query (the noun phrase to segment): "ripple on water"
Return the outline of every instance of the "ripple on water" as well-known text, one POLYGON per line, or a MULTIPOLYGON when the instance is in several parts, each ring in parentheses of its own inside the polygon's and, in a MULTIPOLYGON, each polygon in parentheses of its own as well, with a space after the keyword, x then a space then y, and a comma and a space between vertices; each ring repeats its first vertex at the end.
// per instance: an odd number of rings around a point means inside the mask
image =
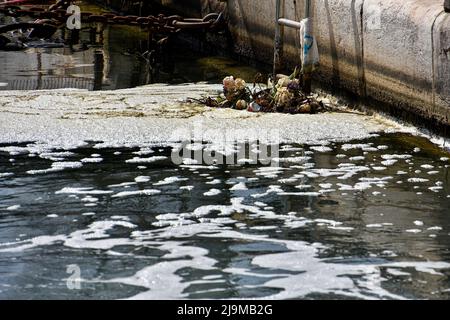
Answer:
MULTIPOLYGON (((67 275, 60 265, 80 264, 82 272, 82 286, 89 288, 111 288, 108 297, 141 299, 262 297, 283 299, 313 297, 380 298, 400 299, 413 297, 426 298, 433 297, 448 298, 444 285, 448 279, 450 257, 446 251, 450 242, 447 192, 450 185, 440 159, 421 151, 413 154, 411 146, 402 146, 392 136, 386 135, 353 143, 321 145, 306 156, 307 146, 292 144, 285 147, 278 167, 265 167, 253 164, 231 166, 192 164, 173 165, 170 161, 170 148, 156 147, 105 148, 97 152, 85 147, 68 151, 33 150, 38 157, 28 157, 22 146, 6 146, 0 155, 0 172, 11 173, 0 175, 0 251, 8 262, 3 265, 13 271, 0 274, 0 283, 26 287, 29 280, 14 276, 21 273, 16 264, 28 265, 27 274, 34 274, 33 285, 48 285, 48 289, 39 291, 42 297, 78 294, 82 297, 87 291, 75 293, 48 284, 49 277, 65 279, 67 275), (63 168, 32 175, 27 173, 42 168, 63 168), (146 162, 145 168, 130 166, 129 159, 134 159, 132 164, 146 162), (433 175, 420 171, 431 167, 440 174, 433 175), (15 158, 15 166, 8 161, 12 151, 15 158), (102 269, 92 268, 101 261, 102 269), (417 202, 418 192, 425 195, 417 202), (95 205, 95 210, 89 209, 85 205, 95 205), (103 161, 81 161, 99 158, 103 161), (139 158, 150 154, 152 158, 139 158)), ((8 287, 3 285, 0 295, 8 293, 8 287)))

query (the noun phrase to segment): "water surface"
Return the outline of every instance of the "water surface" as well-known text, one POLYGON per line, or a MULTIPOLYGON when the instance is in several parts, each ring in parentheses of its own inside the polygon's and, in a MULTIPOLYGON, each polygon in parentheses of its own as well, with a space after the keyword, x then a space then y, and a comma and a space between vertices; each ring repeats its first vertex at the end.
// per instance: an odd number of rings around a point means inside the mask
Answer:
POLYGON ((450 197, 449 162, 444 152, 426 141, 404 134, 384 134, 378 137, 347 143, 332 143, 326 146, 283 145, 280 167, 271 168, 258 165, 221 166, 175 165, 170 161, 170 147, 165 145, 138 148, 104 149, 85 147, 59 153, 29 153, 20 151, 20 145, 3 145, 0 154, 0 298, 104 299, 133 298, 290 298, 323 299, 327 298, 448 299, 450 292, 450 197), (67 280, 73 273, 66 270, 71 264, 80 267, 80 289, 69 290, 67 280), (62 171, 46 170, 56 163, 66 163, 62 171))

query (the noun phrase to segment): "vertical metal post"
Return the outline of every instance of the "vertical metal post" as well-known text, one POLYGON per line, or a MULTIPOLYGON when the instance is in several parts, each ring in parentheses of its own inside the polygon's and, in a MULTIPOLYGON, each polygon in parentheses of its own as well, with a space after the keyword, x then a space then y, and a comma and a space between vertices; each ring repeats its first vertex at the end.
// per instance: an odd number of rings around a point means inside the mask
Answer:
MULTIPOLYGON (((311 70, 304 70, 303 75, 303 89, 306 94, 310 94, 311 92, 312 72, 311 70)), ((311 16, 311 0, 306 0, 305 3, 305 18, 310 18, 311 16)), ((304 48, 301 49, 304 50, 304 48)))
POLYGON ((275 25, 275 32, 274 51, 273 72, 274 82, 276 78, 276 76, 280 71, 282 67, 283 44, 283 28, 280 24, 279 21, 281 14, 281 1, 283 0, 276 0, 276 4, 275 25))
POLYGON ((104 62, 103 51, 101 50, 95 50, 94 55, 94 83, 93 90, 101 90, 102 88, 102 83, 104 74, 103 72, 104 66, 104 62))

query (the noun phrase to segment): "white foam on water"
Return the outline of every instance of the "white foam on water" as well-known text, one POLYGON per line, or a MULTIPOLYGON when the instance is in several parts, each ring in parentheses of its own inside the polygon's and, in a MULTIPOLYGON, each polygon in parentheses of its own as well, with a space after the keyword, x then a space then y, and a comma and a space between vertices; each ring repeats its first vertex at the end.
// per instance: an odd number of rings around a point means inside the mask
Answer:
MULTIPOLYGON (((285 246, 287 252, 277 253, 271 258, 263 255, 252 260, 252 264, 267 271, 277 270, 272 279, 267 279, 263 286, 278 288, 283 291, 268 298, 297 298, 312 293, 333 293, 368 299, 375 295, 383 297, 401 297, 391 294, 383 288, 380 268, 415 268, 424 272, 435 272, 433 268, 449 268, 448 264, 408 262, 401 266, 366 263, 350 265, 317 258, 320 247, 305 242, 271 239, 265 234, 258 237, 237 232, 222 226, 235 221, 227 217, 207 218, 215 223, 196 223, 186 217, 171 221, 168 226, 157 230, 134 231, 132 238, 109 238, 106 231, 115 227, 134 228, 133 224, 124 225, 116 224, 121 221, 103 222, 90 226, 85 230, 67 235, 38 237, 23 243, 18 242, 8 245, 0 244, 0 249, 27 249, 21 245, 33 245, 37 246, 61 242, 67 246, 77 248, 95 248, 104 250, 123 245, 148 246, 170 252, 163 259, 182 259, 175 261, 164 261, 143 269, 132 276, 106 280, 110 282, 125 283, 146 288, 147 291, 133 298, 184 298, 188 296, 187 289, 192 282, 183 278, 178 271, 185 268, 201 269, 205 267, 216 271, 216 261, 207 257, 208 250, 186 246, 180 241, 169 243, 168 239, 195 236, 222 239, 226 238, 242 240, 242 242, 265 241, 285 246)), ((149 116, 145 119, 129 117, 88 119, 82 121, 82 129, 70 127, 70 120, 66 131, 57 126, 61 122, 38 119, 41 123, 50 123, 39 133, 22 132, 15 136, 10 134, 12 125, 0 123, 0 139, 15 141, 31 137, 47 146, 54 140, 53 148, 63 142, 56 135, 69 140, 64 146, 74 146, 77 139, 105 141, 101 146, 140 146, 148 141, 178 139, 186 136, 178 135, 167 138, 166 131, 170 132, 179 125, 189 127, 194 119, 156 119, 149 116), (123 132, 116 133, 118 127, 124 128, 123 132), (77 136, 77 130, 85 131, 77 136)), ((260 126, 265 129, 287 127, 291 129, 283 133, 282 141, 289 140, 300 143, 320 143, 337 133, 336 141, 346 141, 371 136, 373 132, 382 132, 385 126, 362 123, 371 119, 365 116, 363 122, 357 117, 334 115, 303 116, 251 114, 246 118, 232 110, 208 110, 202 107, 202 114, 190 118, 206 118, 207 126, 217 127, 241 126, 245 128, 260 126), (232 117, 232 121, 222 121, 227 117, 232 117), (367 130, 372 125, 374 130, 367 130)), ((302 225, 308 220, 261 210, 257 204, 253 206, 243 204, 241 199, 233 198, 230 206, 201 206, 190 213, 193 219, 209 214, 229 216, 235 212, 259 216, 263 218, 284 220, 285 224, 302 225)), ((337 175, 338 170, 309 171, 310 177, 329 176, 337 175)), ((341 226, 338 222, 330 223, 314 222, 336 230, 351 231, 350 227, 341 226)), ((265 178, 275 177, 285 172, 270 169, 258 171, 265 178)), ((271 186, 263 195, 278 195, 284 193, 280 186, 271 186)), ((360 181, 358 187, 365 188, 371 185, 385 184, 385 181, 360 181)), ((339 177, 349 178, 356 171, 350 169, 341 171, 339 177)), ((109 93, 99 93, 108 103, 109 93)), ((184 167, 186 168, 206 169, 212 166, 184 167)), ((135 98, 148 93, 135 91, 135 98)), ((152 105, 145 112, 150 113, 156 111, 152 105)), ((375 151, 369 144, 364 151, 375 151)), ((29 108, 37 107, 27 103, 22 106, 29 108)), ((16 120, 10 118, 17 125, 23 118, 16 120)), ((115 98, 123 93, 119 91, 114 93, 115 98)), ((359 188, 355 185, 348 185, 353 190, 359 188)), ((170 88, 162 87, 167 95, 170 88)), ((0 93, 0 99, 8 99, 0 93)), ((5 108, 15 108, 11 104, 5 108)), ((302 170, 312 169, 305 166, 302 170)))
POLYGON ((405 231, 405 232, 412 233, 419 233, 423 231, 419 229, 408 229, 406 230, 405 231))
POLYGON ((84 165, 83 164, 82 162, 70 162, 66 161, 68 162, 53 162, 51 166, 51 168, 39 170, 31 170, 27 171, 27 173, 33 175, 37 174, 41 174, 52 173, 62 171, 66 169, 73 169, 80 168, 84 165))
POLYGON ((202 270, 215 270, 216 260, 207 257, 208 250, 202 248, 187 246, 172 242, 168 242, 158 247, 158 249, 169 252, 161 258, 165 259, 184 258, 176 260, 160 262, 142 269, 130 277, 117 278, 101 281, 108 283, 118 283, 145 288, 147 290, 129 298, 137 300, 142 299, 146 300, 157 299, 177 299, 187 297, 185 291, 191 284, 185 281, 180 275, 177 275, 177 271, 186 268, 192 268, 202 270))
POLYGON ((404 159, 408 159, 412 158, 412 155, 406 154, 385 154, 381 155, 381 158, 385 160, 390 160, 397 159, 395 160, 404 159))
MULTIPOLYGON (((134 224, 122 220, 100 221, 90 224, 87 229, 76 231, 68 235, 43 236, 21 241, 0 244, 0 252, 17 252, 60 242, 65 246, 73 248, 98 249, 110 253, 114 247, 127 245, 151 247, 166 252, 157 263, 143 268, 131 276, 106 279, 97 278, 92 280, 82 279, 86 282, 103 283, 121 283, 145 289, 145 291, 129 298, 134 299, 176 299, 188 297, 186 289, 196 281, 185 281, 178 271, 187 268, 229 273, 235 275, 242 272, 260 279, 263 287, 277 288, 282 291, 263 298, 270 299, 283 299, 304 297, 312 293, 335 294, 356 298, 372 299, 374 296, 399 299, 403 298, 384 289, 382 283, 385 279, 381 275, 381 268, 394 268, 400 270, 404 268, 414 268, 419 272, 437 274, 438 269, 450 268, 450 264, 438 262, 417 262, 348 264, 336 262, 336 257, 329 261, 318 257, 319 250, 323 250, 325 246, 316 243, 312 244, 300 241, 271 239, 264 234, 259 235, 245 234, 225 228, 221 223, 226 224, 233 222, 231 218, 213 223, 189 224, 175 224, 155 230, 132 231, 130 238, 109 238, 107 231, 117 227, 123 227, 131 230, 137 228, 134 224), (287 252, 260 254, 252 259, 251 265, 261 270, 271 271, 273 275, 256 272, 244 267, 239 270, 235 268, 218 269, 217 261, 208 257, 209 251, 205 249, 186 245, 183 241, 174 241, 174 239, 187 239, 193 236, 208 238, 227 239, 240 242, 265 242, 285 246, 287 252)), ((231 206, 210 206, 200 208, 209 212, 223 209, 228 215, 232 206, 236 210, 246 210, 260 211, 251 206, 243 205, 241 198, 233 198, 231 206)), ((351 230, 345 227, 339 228, 339 222, 332 220, 322 220, 315 220, 337 230, 351 230)), ((167 216, 168 219, 176 216, 167 216)))
POLYGON ((68 151, 65 151, 61 152, 40 152, 39 155, 40 158, 46 159, 54 161, 61 161, 65 159, 63 158, 70 157, 71 157, 75 155, 75 153, 68 151))
POLYGON ((398 162, 398 160, 394 159, 390 159, 392 160, 386 160, 381 162, 382 165, 387 167, 390 166, 391 166, 398 162))
POLYGON ((158 186, 171 184, 174 183, 188 180, 188 178, 183 178, 178 176, 174 176, 172 177, 168 177, 163 180, 160 181, 152 184, 155 186, 158 186))
POLYGON ((14 146, 9 146, 7 147, 0 147, 0 152, 5 152, 12 156, 16 155, 20 155, 29 153, 29 151, 27 148, 14 146))
POLYGON ((353 156, 355 157, 350 157, 349 160, 352 161, 364 161, 365 159, 365 157, 363 156, 353 156))
POLYGON ((355 229, 352 227, 343 227, 339 226, 339 227, 332 226, 328 226, 327 228, 332 230, 343 231, 349 232, 353 230, 355 229))
POLYGON ((314 219, 313 221, 317 223, 328 224, 332 226, 335 226, 342 225, 342 222, 340 222, 328 219, 314 219))
POLYGON ((78 194, 97 195, 111 194, 114 191, 102 190, 94 190, 93 188, 89 187, 77 187, 79 188, 73 187, 64 187, 64 188, 55 192, 55 194, 71 194, 73 195, 78 194))
POLYGON ((429 180, 430 179, 420 178, 410 178, 406 181, 413 183, 417 183, 428 182, 429 180))
POLYGON ((103 161, 103 158, 99 157, 93 157, 89 158, 84 158, 80 160, 83 163, 99 163, 103 161))
POLYGON ((14 175, 14 173, 8 172, 3 172, 5 173, 0 173, 0 178, 9 177, 14 175))
POLYGON ((17 210, 21 208, 21 205, 12 205, 14 206, 10 206, 5 209, 9 211, 13 211, 17 210))
POLYGON ((264 231, 278 229, 278 227, 276 226, 253 226, 248 229, 255 230, 264 231))
POLYGON ((279 192, 278 195, 283 196, 300 196, 313 197, 317 197, 321 195, 321 192, 279 192))
POLYGON ((298 181, 299 179, 300 178, 296 178, 292 177, 293 178, 286 178, 278 179, 278 182, 284 184, 294 183, 298 181))
POLYGON ((110 216, 110 219, 117 220, 127 221, 131 221, 130 217, 121 215, 114 215, 110 216))
POLYGON ((325 146, 311 146, 310 149, 318 152, 321 152, 326 153, 324 152, 329 152, 333 151, 333 149, 329 147, 325 146))
POLYGON ((194 159, 188 158, 183 158, 182 163, 186 165, 193 165, 198 164, 198 161, 194 159))
POLYGON ((205 184, 209 184, 213 185, 214 184, 219 184, 223 182, 219 179, 213 179, 213 180, 206 182, 205 183, 205 184))
POLYGON ((109 185, 106 187, 110 188, 114 188, 127 187, 138 184, 135 182, 122 182, 124 183, 109 185))
POLYGON ((386 271, 390 274, 396 276, 411 276, 411 274, 407 272, 402 271, 396 268, 387 268, 386 271))
POLYGON ((208 191, 203 193, 204 196, 213 196, 217 195, 221 193, 221 190, 217 189, 213 189, 215 188, 211 189, 208 191))
POLYGON ((248 190, 248 189, 244 182, 239 182, 229 189, 231 191, 248 190))
POLYGON ((347 144, 343 144, 341 147, 342 150, 347 151, 356 149, 360 149, 364 150, 365 149, 372 148, 372 144, 351 144, 345 143, 347 144))
POLYGON ((143 189, 145 190, 129 191, 124 191, 113 195, 112 198, 120 198, 134 196, 150 196, 158 194, 162 193, 161 192, 160 190, 152 189, 143 189))
POLYGON ((94 203, 99 201, 99 199, 91 196, 89 195, 81 199, 82 202, 87 202, 94 203))
POLYGON ((129 159, 124 162, 129 163, 136 164, 145 163, 153 163, 159 161, 165 160, 168 158, 165 156, 154 156, 152 157, 144 158, 136 157, 129 159))
POLYGON ((154 151, 150 148, 142 148, 138 151, 133 152, 133 154, 140 156, 148 155, 154 153, 154 151))
POLYGON ((150 181, 150 177, 148 176, 139 176, 135 178, 135 182, 140 183, 144 183, 150 181))
POLYGON ((277 157, 273 158, 273 161, 281 163, 304 163, 310 160, 312 158, 308 156, 298 156, 296 157, 278 158, 277 157))
POLYGON ((250 195, 254 198, 257 198, 264 197, 272 193, 279 193, 283 192, 283 191, 279 185, 270 185, 266 191, 267 192, 256 194, 254 194, 250 195))
POLYGON ((178 214, 174 213, 167 213, 165 214, 161 214, 156 216, 155 218, 158 220, 177 220, 181 218, 182 218, 183 215, 178 214))

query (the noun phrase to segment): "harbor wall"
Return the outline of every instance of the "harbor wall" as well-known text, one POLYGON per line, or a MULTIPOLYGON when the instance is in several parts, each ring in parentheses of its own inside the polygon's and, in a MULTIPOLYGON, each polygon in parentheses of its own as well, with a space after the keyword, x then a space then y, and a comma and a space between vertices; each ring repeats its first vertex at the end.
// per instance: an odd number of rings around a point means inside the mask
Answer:
MULTIPOLYGON (((425 118, 450 125, 450 13, 444 11, 444 0, 311 0, 312 5, 311 10, 320 56, 320 68, 315 77, 319 85, 325 89, 352 93, 361 99, 388 106, 391 110, 425 118)), ((273 60, 273 53, 275 22, 275 0, 153 0, 154 4, 194 16, 201 16, 211 12, 224 11, 227 18, 233 52, 254 61, 271 64, 273 60)), ((285 41, 284 52, 286 70, 299 63, 299 35, 297 30, 285 28, 284 37, 285 41)), ((305 16, 305 0, 284 0, 282 13, 283 17, 299 21, 305 16)))

